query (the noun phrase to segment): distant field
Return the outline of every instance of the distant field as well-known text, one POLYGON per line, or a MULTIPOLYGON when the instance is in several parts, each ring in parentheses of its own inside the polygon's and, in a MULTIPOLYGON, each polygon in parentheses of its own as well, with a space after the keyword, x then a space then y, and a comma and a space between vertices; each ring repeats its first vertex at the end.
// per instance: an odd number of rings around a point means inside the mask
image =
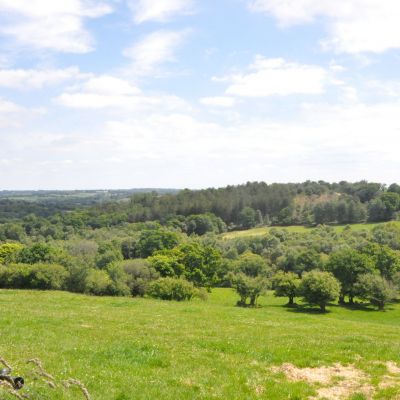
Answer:
MULTIPOLYGON (((48 388, 44 382, 32 380, 31 369, 24 361, 29 358, 38 357, 43 361, 44 367, 60 381, 72 376, 86 384, 94 400, 164 399, 168 400, 217 399, 264 399, 275 400, 296 399, 300 400, 315 396, 317 390, 330 390, 338 394, 344 388, 351 390, 350 399, 398 399, 400 395, 400 380, 396 369, 400 362, 400 304, 394 305, 386 312, 346 309, 331 305, 329 313, 321 315, 308 309, 292 309, 284 307, 285 299, 277 299, 270 295, 261 301, 263 307, 258 309, 235 308, 236 296, 230 289, 216 289, 208 302, 175 303, 143 299, 115 298, 99 298, 56 292, 0 291, 0 355, 16 367, 16 372, 28 378, 25 393, 29 393, 32 399, 83 399, 79 392, 48 388), (286 374, 270 367, 280 367, 285 363, 291 363, 300 368, 328 366, 338 363, 351 366, 345 370, 348 377, 337 377, 328 385, 289 380, 286 374), (352 377, 353 387, 346 379, 352 377)), ((0 393, 1 400, 12 398, 0 393)))
MULTIPOLYGON (((281 229, 285 229, 290 232, 306 233, 316 228, 305 227, 303 226, 284 226, 280 227, 274 226, 276 227, 260 227, 247 230, 237 231, 228 232, 221 235, 223 239, 233 239, 241 237, 245 237, 258 236, 264 235, 269 232, 270 229, 274 228, 281 229)), ((369 230, 373 229, 376 225, 381 225, 384 223, 367 223, 363 224, 353 224, 348 226, 350 226, 352 230, 362 230, 364 229, 369 230)), ((332 228, 339 232, 349 225, 334 225, 333 224, 332 228)), ((400 227, 400 220, 393 223, 397 223, 400 227)))

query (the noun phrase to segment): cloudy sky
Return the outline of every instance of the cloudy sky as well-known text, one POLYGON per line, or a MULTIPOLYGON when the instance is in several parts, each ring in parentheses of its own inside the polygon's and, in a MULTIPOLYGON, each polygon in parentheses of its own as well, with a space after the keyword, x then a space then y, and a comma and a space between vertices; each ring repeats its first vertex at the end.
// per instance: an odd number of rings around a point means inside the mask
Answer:
POLYGON ((177 187, 197 188, 241 183, 255 180, 287 182, 324 179, 329 181, 366 179, 390 183, 400 180, 400 23, 400 2, 395 0, 64 0, 0 0, 0 189, 39 189, 177 187))

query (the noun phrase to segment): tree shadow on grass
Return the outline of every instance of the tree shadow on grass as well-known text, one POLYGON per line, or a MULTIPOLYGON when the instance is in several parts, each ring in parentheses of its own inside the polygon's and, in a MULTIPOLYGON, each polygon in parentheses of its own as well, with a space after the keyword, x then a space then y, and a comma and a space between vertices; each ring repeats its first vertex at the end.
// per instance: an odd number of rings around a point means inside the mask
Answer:
MULTIPOLYGON (((284 307, 288 312, 297 313, 314 314, 323 315, 331 313, 331 312, 328 308, 324 311, 322 311, 319 307, 313 306, 309 304, 304 304, 298 305, 300 304, 296 304, 292 305, 285 305, 284 307)), ((334 305, 327 304, 327 308, 328 307, 333 307, 334 305)))

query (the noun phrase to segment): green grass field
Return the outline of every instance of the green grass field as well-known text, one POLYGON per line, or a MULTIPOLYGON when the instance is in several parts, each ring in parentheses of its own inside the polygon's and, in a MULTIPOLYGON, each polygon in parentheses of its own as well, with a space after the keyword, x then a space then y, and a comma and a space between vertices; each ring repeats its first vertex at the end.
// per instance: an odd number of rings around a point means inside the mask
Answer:
MULTIPOLYGON (((222 238, 227 240, 232 239, 243 237, 249 237, 260 236, 264 235, 268 233, 270 229, 274 228, 279 229, 284 229, 290 232, 303 233, 309 232, 315 228, 306 227, 302 226, 287 226, 279 227, 259 227, 246 230, 228 232, 221 235, 222 238)), ((378 225, 382 225, 384 223, 367 223, 363 224, 341 225, 333 225, 331 226, 335 231, 340 232, 344 230, 348 226, 350 226, 352 230, 357 231, 364 230, 371 230, 378 225)), ((400 220, 393 223, 397 223, 400 227, 400 220)))
MULTIPOLYGON (((33 380, 32 367, 24 361, 35 356, 41 359, 45 368, 59 381, 72 377, 79 379, 88 387, 93 399, 116 400, 148 399, 306 399, 316 394, 317 386, 302 381, 292 382, 281 372, 271 371, 271 367, 291 362, 298 367, 329 366, 339 362, 345 365, 352 364, 369 375, 377 399, 397 399, 400 394, 400 379, 391 386, 379 389, 378 385, 387 373, 386 367, 378 362, 393 361, 400 364, 400 304, 393 305, 385 312, 346 309, 332 305, 328 314, 322 314, 307 308, 292 309, 284 307, 285 299, 274 298, 272 294, 261 300, 262 308, 246 309, 235 307, 236 296, 230 289, 215 289, 207 302, 195 301, 188 303, 163 302, 148 299, 102 298, 60 292, 0 291, 0 355, 15 367, 15 371, 28 379, 23 393, 29 393, 32 399, 82 399, 78 390, 51 389, 41 380, 33 380)), ((354 400, 368 399, 359 393, 349 397, 354 400)), ((15 398, 2 394, 1 399, 15 398)))

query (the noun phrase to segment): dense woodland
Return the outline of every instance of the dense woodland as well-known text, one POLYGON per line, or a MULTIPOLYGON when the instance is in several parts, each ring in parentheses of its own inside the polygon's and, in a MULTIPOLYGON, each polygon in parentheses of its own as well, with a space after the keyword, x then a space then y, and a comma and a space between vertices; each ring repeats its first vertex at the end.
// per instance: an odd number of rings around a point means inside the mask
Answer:
POLYGON ((186 300, 195 297, 205 299, 209 289, 216 286, 231 287, 238 291, 240 306, 256 306, 258 297, 272 288, 277 296, 288 297, 288 305, 294 305, 297 296, 325 310, 327 303, 337 300, 342 305, 364 301, 380 309, 398 297, 400 281, 400 224, 390 221, 398 219, 400 208, 400 186, 365 182, 347 183, 306 182, 301 184, 282 184, 248 183, 244 185, 196 191, 184 190, 174 193, 147 192, 84 204, 65 195, 55 200, 33 195, 29 200, 4 196, 0 203, 0 287, 49 290, 67 290, 95 295, 150 296, 168 300, 186 300), (263 236, 225 240, 220 234, 228 230, 248 228, 266 225, 274 226, 263 236), (340 233, 328 225, 368 222, 387 222, 370 229, 354 230, 350 225, 340 233), (283 226, 296 224, 316 227, 304 233, 294 233, 283 226))

